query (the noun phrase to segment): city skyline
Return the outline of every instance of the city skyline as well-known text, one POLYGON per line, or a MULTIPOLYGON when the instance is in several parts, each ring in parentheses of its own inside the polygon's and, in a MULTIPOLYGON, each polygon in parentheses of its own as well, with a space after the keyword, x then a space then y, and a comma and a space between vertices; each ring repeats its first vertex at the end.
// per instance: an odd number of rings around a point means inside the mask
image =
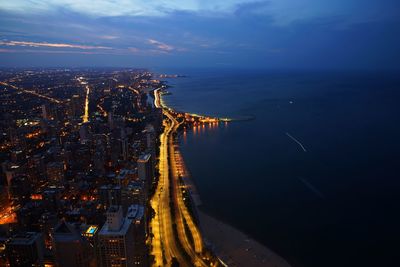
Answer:
POLYGON ((178 75, 158 74, 139 69, 98 69, 74 70, 53 68, 45 70, 22 70, 0 71, 2 110, 1 120, 0 223, 0 264, 13 267, 30 265, 37 266, 85 267, 98 266, 164 266, 178 263, 182 266, 220 266, 220 261, 211 249, 205 246, 194 207, 189 194, 195 188, 188 184, 188 174, 177 146, 177 134, 188 128, 221 123, 226 120, 175 111, 165 105, 161 95, 166 93, 167 83, 159 78, 178 78, 178 75))
POLYGON ((0 266, 11 267, 289 267, 356 267, 397 266, 400 217, 396 209, 400 202, 400 132, 398 99, 400 95, 400 0, 87 0, 12 0, 0 2, 0 266))

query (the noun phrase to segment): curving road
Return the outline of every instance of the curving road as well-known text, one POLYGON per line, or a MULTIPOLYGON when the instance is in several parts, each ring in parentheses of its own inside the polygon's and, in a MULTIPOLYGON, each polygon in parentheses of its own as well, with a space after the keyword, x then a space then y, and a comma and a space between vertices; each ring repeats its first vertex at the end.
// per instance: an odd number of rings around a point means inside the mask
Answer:
POLYGON ((151 206, 156 212, 155 216, 150 223, 153 235, 152 242, 152 253, 155 257, 155 266, 159 266, 170 265, 172 258, 176 258, 181 266, 209 266, 202 260, 202 255, 204 251, 203 241, 199 230, 185 204, 179 182, 179 172, 177 166, 177 161, 173 134, 176 132, 180 124, 175 118, 172 112, 167 108, 163 107, 159 94, 160 89, 154 90, 155 99, 154 103, 157 108, 163 108, 163 114, 166 116, 163 122, 164 130, 160 137, 160 156, 159 167, 160 177, 155 194, 151 201, 151 206), (176 227, 178 238, 174 235, 174 227, 176 227), (171 210, 170 201, 172 196, 173 210, 171 210), (190 256, 190 261, 185 257, 185 253, 190 256), (193 243, 189 236, 193 237, 193 243), (172 190, 169 189, 172 185, 172 190))
MULTIPOLYGON (((191 258, 193 263, 197 266, 209 266, 205 264, 202 258, 202 254, 204 249, 203 242, 200 232, 185 204, 183 198, 184 198, 180 187, 179 180, 179 172, 177 167, 175 146, 174 143, 174 139, 170 137, 169 144, 169 153, 170 165, 172 177, 171 176, 173 187, 173 195, 175 211, 176 222, 179 239, 182 245, 186 252, 191 258), (194 246, 189 240, 189 234, 192 236, 194 242, 194 246), (187 228, 185 226, 185 222, 187 224, 187 228), (191 232, 187 233, 187 229, 191 232)), ((174 131, 175 133, 180 124, 176 120, 175 118, 170 112, 166 111, 165 114, 171 122, 172 121, 175 124, 174 131)))
POLYGON ((169 141, 172 137, 172 130, 175 129, 175 123, 164 119, 164 131, 160 137, 160 148, 159 171, 159 180, 156 191, 150 203, 155 213, 155 217, 151 220, 150 225, 153 236, 152 241, 152 253, 155 257, 155 262, 154 266, 161 266, 170 265, 173 258, 177 259, 181 266, 191 266, 191 263, 187 261, 183 252, 179 246, 174 234, 174 222, 170 205, 170 199, 171 195, 170 190, 170 182, 169 167, 168 150, 169 141))

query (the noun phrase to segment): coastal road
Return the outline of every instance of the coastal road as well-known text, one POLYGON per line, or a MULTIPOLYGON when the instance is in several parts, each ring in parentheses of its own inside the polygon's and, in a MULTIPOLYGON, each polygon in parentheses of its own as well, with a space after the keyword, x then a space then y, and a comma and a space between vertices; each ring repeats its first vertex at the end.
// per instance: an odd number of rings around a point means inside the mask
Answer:
MULTIPOLYGON (((209 266, 202 260, 202 254, 204 249, 202 237, 200 232, 185 204, 184 199, 179 181, 179 171, 177 165, 177 160, 174 141, 173 136, 169 141, 169 158, 170 166, 172 177, 171 176, 173 187, 173 193, 175 212, 176 222, 178 233, 179 238, 186 252, 192 259, 193 263, 197 266, 209 266), (189 240, 189 234, 193 239, 194 246, 189 240), (186 229, 185 225, 186 224, 188 229, 190 233, 188 233, 186 229)), ((165 114, 168 118, 175 126, 172 132, 176 132, 180 124, 177 121, 173 115, 169 112, 165 110, 165 114)))
POLYGON ((161 89, 159 88, 155 90, 154 91, 154 95, 155 99, 154 100, 154 104, 156 108, 162 108, 162 105, 160 95, 160 91, 161 89))
POLYGON ((153 236, 152 241, 152 253, 155 257, 155 262, 154 266, 161 266, 170 265, 173 258, 176 258, 181 266, 191 266, 191 264, 186 258, 178 244, 179 240, 176 240, 173 228, 174 226, 174 221, 170 204, 171 195, 170 190, 170 183, 168 150, 169 141, 172 137, 171 131, 175 128, 174 123, 169 120, 164 120, 164 131, 160 137, 160 144, 159 173, 159 180, 156 191, 150 203, 155 213, 155 217, 151 220, 150 225, 153 236))
POLYGON ((164 131, 160 137, 160 159, 159 164, 160 177, 156 192, 150 204, 157 213, 151 222, 151 226, 154 237, 152 241, 153 249, 152 253, 155 257, 155 265, 159 267, 162 262, 170 262, 173 256, 177 259, 181 266, 210 266, 203 261, 204 244, 199 230, 185 204, 179 181, 179 164, 175 148, 174 138, 173 134, 176 133, 181 123, 178 122, 171 110, 163 106, 160 96, 160 89, 155 89, 154 94, 155 98, 154 103, 157 108, 163 108, 163 114, 166 116, 163 122, 164 126, 164 131), (178 238, 174 235, 173 227, 176 227, 178 238), (184 251, 190 258, 190 263, 185 256, 184 251), (172 211, 169 205, 172 196, 172 211), (172 190, 169 189, 172 185, 172 190))

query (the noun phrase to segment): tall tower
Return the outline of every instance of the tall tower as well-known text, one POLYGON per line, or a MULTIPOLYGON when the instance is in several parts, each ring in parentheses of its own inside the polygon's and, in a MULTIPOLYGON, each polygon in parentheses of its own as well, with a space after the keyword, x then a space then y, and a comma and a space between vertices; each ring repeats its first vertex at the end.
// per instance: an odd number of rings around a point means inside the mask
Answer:
POLYGON ((46 167, 47 169, 47 177, 51 184, 56 184, 58 185, 63 183, 64 181, 65 176, 64 173, 64 166, 63 162, 49 162, 46 167))
POLYGON ((144 182, 146 190, 147 191, 149 190, 153 181, 154 177, 154 164, 153 166, 151 154, 144 154, 139 157, 139 158, 137 162, 138 174, 139 179, 144 182))
POLYGON ((79 95, 73 95, 71 99, 70 105, 71 111, 71 115, 74 117, 79 117, 79 116, 81 112, 81 100, 79 95))
POLYGON ((6 243, 6 254, 10 264, 10 266, 43 266, 44 244, 43 235, 39 233, 27 232, 25 233, 21 233, 14 236, 6 243))
POLYGON ((97 244, 99 258, 98 259, 98 266, 107 267, 119 266, 130 267, 134 267, 134 231, 132 221, 133 220, 123 217, 122 206, 111 206, 107 212, 107 219, 98 235, 98 246, 97 244))
POLYGON ((47 105, 43 105, 41 106, 42 112, 42 118, 48 120, 49 118, 49 112, 48 107, 47 105))
POLYGON ((61 221, 55 228, 52 236, 56 258, 57 266, 62 267, 76 266, 77 267, 88 267, 92 266, 92 261, 94 258, 94 251, 87 240, 70 224, 66 223, 65 221, 61 221))

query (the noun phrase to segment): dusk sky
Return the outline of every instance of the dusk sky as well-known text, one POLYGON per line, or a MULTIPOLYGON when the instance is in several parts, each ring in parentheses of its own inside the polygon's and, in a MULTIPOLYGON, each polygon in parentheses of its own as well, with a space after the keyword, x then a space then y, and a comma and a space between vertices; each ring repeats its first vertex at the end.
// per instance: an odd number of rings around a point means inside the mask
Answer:
POLYGON ((98 1, 84 0, 0 0, 0 67, 23 66, 78 66, 181 67, 234 67, 280 69, 400 69, 400 1, 396 0, 271 0, 267 1, 235 0, 169 0, 150 0, 144 1, 130 0, 102 0, 98 1))

